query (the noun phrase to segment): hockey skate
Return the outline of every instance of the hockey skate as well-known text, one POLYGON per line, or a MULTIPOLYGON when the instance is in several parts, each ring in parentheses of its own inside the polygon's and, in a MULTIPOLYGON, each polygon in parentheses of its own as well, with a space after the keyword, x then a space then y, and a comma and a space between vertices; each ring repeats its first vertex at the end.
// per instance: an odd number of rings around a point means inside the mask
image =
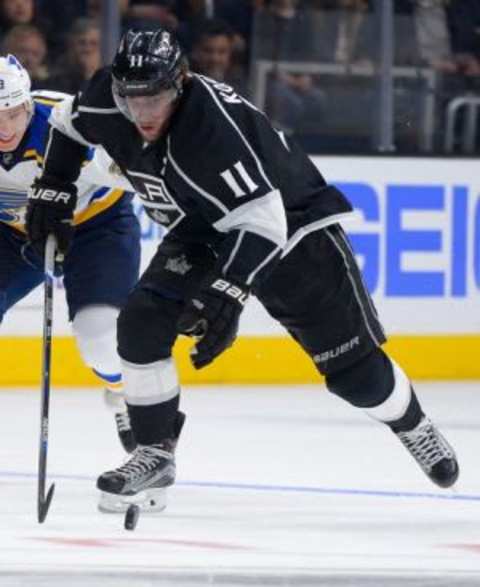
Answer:
POLYGON ((426 474, 434 483, 443 488, 451 487, 457 480, 459 473, 459 468, 456 456, 453 449, 432 422, 425 416, 418 425, 411 431, 397 433, 398 437, 426 474))
POLYGON ((118 436, 123 447, 126 452, 130 453, 134 451, 136 447, 136 442, 131 428, 129 416, 123 395, 119 392, 112 391, 108 389, 104 389, 104 400, 108 408, 112 410, 114 417, 118 436))
POLYGON ((138 445, 129 459, 124 465, 100 475, 97 481, 97 487, 101 492, 98 508, 102 513, 125 513, 132 504, 138 506, 140 511, 159 512, 166 508, 166 488, 174 484, 176 471, 175 460, 175 451, 179 436, 185 420, 185 415, 178 411, 175 424, 175 435, 173 439, 167 439, 160 443, 152 445, 138 445))

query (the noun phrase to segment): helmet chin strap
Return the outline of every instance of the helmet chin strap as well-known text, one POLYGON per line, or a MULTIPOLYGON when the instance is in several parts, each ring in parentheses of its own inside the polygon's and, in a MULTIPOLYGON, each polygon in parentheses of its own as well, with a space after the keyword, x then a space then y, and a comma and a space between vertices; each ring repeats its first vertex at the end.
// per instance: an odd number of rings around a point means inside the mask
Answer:
POLYGON ((174 84, 173 86, 177 93, 177 99, 181 97, 183 93, 184 89, 184 76, 182 73, 174 80, 174 84))
POLYGON ((27 123, 27 127, 28 127, 33 117, 34 111, 34 104, 33 99, 30 98, 25 104, 26 109, 28 116, 27 123))

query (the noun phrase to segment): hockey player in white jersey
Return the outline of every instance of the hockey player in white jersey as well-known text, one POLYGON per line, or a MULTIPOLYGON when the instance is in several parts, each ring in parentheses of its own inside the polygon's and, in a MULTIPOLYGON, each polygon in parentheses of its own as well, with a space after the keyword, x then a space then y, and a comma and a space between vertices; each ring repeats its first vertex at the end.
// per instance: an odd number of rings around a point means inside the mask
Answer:
MULTIPOLYGON (((62 264, 69 316, 79 349, 84 361, 104 383, 106 401, 113 411, 118 433, 123 446, 129 453, 136 447, 122 393, 122 382, 119 358, 116 351, 116 324, 117 316, 138 276, 140 257, 140 228, 131 203, 133 196, 131 185, 117 169, 104 151, 90 149, 83 164, 81 174, 76 184, 78 199, 73 218, 73 225, 65 226, 66 230, 75 230, 75 236, 62 264)), ((69 95, 52 92, 30 92, 30 79, 28 73, 14 56, 0 57, 0 323, 7 311, 43 281, 43 243, 27 243, 24 221, 28 187, 40 173, 50 131, 49 118, 51 110, 62 101, 70 99, 69 95)))

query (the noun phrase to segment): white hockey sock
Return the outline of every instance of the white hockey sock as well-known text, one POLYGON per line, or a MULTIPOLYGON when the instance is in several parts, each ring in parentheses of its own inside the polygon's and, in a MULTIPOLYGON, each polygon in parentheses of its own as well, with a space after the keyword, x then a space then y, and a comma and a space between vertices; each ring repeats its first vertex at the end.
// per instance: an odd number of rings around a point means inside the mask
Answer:
POLYGON ((116 328, 116 323, 119 312, 118 308, 106 305, 91 305, 83 308, 77 312, 72 323, 72 328, 75 335, 79 350, 84 361, 104 383, 106 388, 114 392, 122 392, 122 380, 120 359, 117 353, 116 328))
POLYGON ((378 421, 386 423, 396 421, 404 416, 408 408, 412 394, 410 381, 400 366, 390 358, 392 364, 395 383, 391 394, 380 404, 376 406, 368 408, 363 408, 367 415, 378 421))
POLYGON ((135 406, 144 406, 158 404, 166 402, 172 399, 178 395, 180 391, 176 367, 173 359, 170 358, 143 365, 131 363, 122 359, 122 366, 125 388, 125 398, 128 404, 135 406))

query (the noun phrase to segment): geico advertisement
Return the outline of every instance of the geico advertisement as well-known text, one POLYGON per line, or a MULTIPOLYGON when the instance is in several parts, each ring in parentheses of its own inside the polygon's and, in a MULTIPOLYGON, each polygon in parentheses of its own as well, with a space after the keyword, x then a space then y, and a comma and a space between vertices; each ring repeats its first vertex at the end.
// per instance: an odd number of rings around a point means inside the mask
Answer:
MULTIPOLYGON (((340 188, 348 197, 357 211, 352 220, 344 223, 358 258, 367 285, 372 294, 381 318, 388 332, 392 334, 477 333, 480 329, 480 183, 477 179, 479 164, 476 160, 314 157, 314 161, 326 179, 340 188)), ((41 330, 41 288, 16 305, 5 318, 0 334, 38 334, 41 330)), ((246 334, 283 334, 283 329, 273 322, 256 301, 252 300, 247 306, 241 321, 241 333, 246 334)), ((140 204, 136 201, 135 206, 142 227, 142 270, 146 267, 161 239, 162 229, 147 217, 140 204)), ((56 334, 70 333, 62 288, 60 283, 55 292, 54 326, 56 334)))
POLYGON ((474 160, 370 158, 346 159, 325 157, 314 160, 327 179, 346 193, 357 211, 357 219, 345 225, 361 265, 366 283, 372 293, 381 317, 389 331, 395 333, 477 333, 480 329, 480 199, 479 162, 474 160))

